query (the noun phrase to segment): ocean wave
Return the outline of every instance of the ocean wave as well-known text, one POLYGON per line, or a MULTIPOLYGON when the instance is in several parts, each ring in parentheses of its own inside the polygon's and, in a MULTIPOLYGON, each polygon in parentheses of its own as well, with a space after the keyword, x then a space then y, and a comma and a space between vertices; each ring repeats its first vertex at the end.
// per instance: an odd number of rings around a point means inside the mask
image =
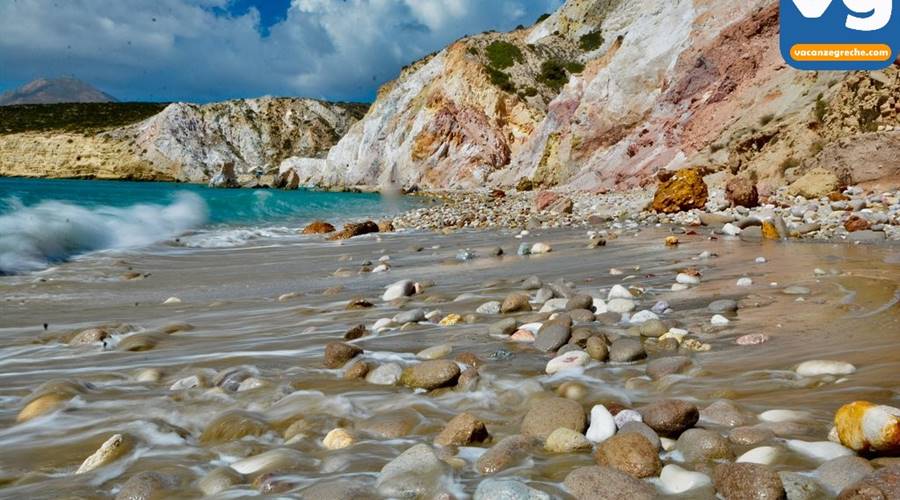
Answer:
POLYGON ((0 274, 11 274, 40 270, 55 262, 61 262, 84 253, 101 250, 141 247, 176 236, 206 223, 209 214, 205 201, 197 194, 179 191, 169 205, 137 204, 127 207, 86 207, 60 201, 46 201, 27 207, 15 198, 5 200, 9 210, 0 217, 0 274))

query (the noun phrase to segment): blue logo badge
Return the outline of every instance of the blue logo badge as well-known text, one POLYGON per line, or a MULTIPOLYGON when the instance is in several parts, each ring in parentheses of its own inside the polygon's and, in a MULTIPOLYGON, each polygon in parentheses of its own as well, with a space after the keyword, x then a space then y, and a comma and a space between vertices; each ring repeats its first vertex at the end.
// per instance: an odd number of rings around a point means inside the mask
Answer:
POLYGON ((781 30, 781 51, 784 58, 792 67, 805 70, 875 70, 887 67, 898 57, 897 52, 900 48, 900 0, 781 0, 780 10, 781 30))

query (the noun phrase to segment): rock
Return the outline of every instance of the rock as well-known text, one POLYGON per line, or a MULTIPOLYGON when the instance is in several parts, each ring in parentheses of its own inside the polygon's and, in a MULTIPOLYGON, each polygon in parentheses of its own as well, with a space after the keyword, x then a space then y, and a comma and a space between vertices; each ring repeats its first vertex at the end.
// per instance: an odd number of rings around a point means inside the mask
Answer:
POLYGON ((410 366, 404 369, 400 377, 400 383, 411 388, 419 388, 428 390, 455 385, 461 373, 459 367, 455 362, 447 360, 431 360, 410 366))
MULTIPOLYGON (((658 319, 648 319, 648 320, 640 323, 640 332, 641 336, 646 337, 658 338, 665 334, 669 329, 663 322, 658 319)), ((636 323, 635 318, 639 315, 635 315, 630 322, 636 323)), ((646 310, 641 312, 647 312, 646 310)))
POLYGON ((729 432, 729 440, 736 444, 744 446, 753 446, 771 440, 775 438, 775 433, 769 429, 761 427, 738 427, 729 432))
POLYGON ((392 498, 435 498, 438 492, 445 467, 431 447, 425 444, 417 444, 404 452, 382 468, 375 483, 375 488, 380 496, 392 498))
POLYGON ((607 310, 610 312, 622 314, 627 313, 635 309, 635 304, 633 300, 629 299, 614 298, 616 299, 609 300, 607 304, 607 310))
POLYGON ((86 458, 74 474, 81 474, 89 472, 109 464, 117 460, 127 454, 133 447, 134 443, 134 439, 127 435, 119 434, 115 434, 106 440, 93 454, 86 458))
POLYGON ((386 219, 378 222, 377 227, 378 225, 378 233, 390 233, 396 231, 393 223, 390 219, 386 219))
POLYGON ((363 337, 367 335, 367 331, 365 325, 360 324, 353 327, 347 331, 344 335, 344 340, 355 340, 363 337))
POLYGON ((341 428, 335 428, 327 433, 322 442, 324 447, 329 450, 337 450, 346 448, 353 445, 355 441, 355 439, 352 434, 345 429, 341 428))
POLYGON ((530 304, 528 295, 523 293, 512 293, 505 298, 501 305, 500 311, 505 314, 509 313, 533 311, 530 304))
POLYGON ((748 414, 738 408, 733 402, 726 400, 718 400, 708 406, 700 412, 700 421, 704 423, 727 427, 734 427, 751 424, 752 419, 748 414))
POLYGON ((594 336, 587 339, 586 344, 586 351, 592 359, 603 362, 607 360, 609 355, 609 350, 604 338, 599 336, 594 336))
POLYGON ((334 369, 343 367, 347 362, 358 355, 362 354, 363 350, 354 345, 338 342, 333 342, 326 345, 324 355, 324 364, 327 368, 334 369))
POLYGON ((845 221, 843 225, 845 229, 849 232, 855 232, 868 230, 870 228, 870 224, 865 218, 855 215, 853 215, 845 221))
POLYGON ((611 362, 626 363, 632 362, 646 358, 647 354, 643 346, 639 340, 628 338, 620 338, 613 342, 609 350, 609 358, 611 362))
POLYGON ((426 319, 426 313, 424 309, 418 308, 410 310, 399 312, 392 319, 394 323, 402 325, 408 323, 415 323, 427 320, 426 319))
POLYGON ((788 448, 813 460, 823 462, 843 456, 855 455, 852 450, 839 444, 827 441, 811 442, 790 439, 784 442, 788 448))
POLYGON ((808 377, 812 377, 826 375, 847 375, 855 373, 856 369, 854 365, 845 362, 825 360, 813 360, 801 363, 796 369, 796 373, 801 376, 808 377))
POLYGON ((654 380, 658 380, 668 375, 683 373, 689 369, 693 364, 689 357, 682 356, 674 356, 670 357, 666 357, 653 360, 648 363, 646 370, 647 375, 654 380))
POLYGON ((739 309, 739 305, 737 301, 730 299, 723 299, 717 300, 709 304, 707 308, 710 312, 718 314, 731 313, 735 312, 739 309))
POLYGON ((476 313, 481 314, 492 315, 499 314, 501 309, 501 303, 497 301, 491 301, 481 305, 476 309, 476 313))
POLYGON ((105 328, 99 327, 101 328, 89 328, 78 333, 68 341, 68 344, 73 346, 80 345, 87 345, 101 342, 109 337, 109 331, 105 328))
POLYGON ((594 298, 589 295, 577 295, 566 300, 565 309, 570 311, 582 309, 585 310, 592 310, 593 308, 594 298))
MULTIPOLYGON (((658 321, 658 317, 656 313, 648 310, 643 310, 636 313, 629 318, 629 323, 636 325, 642 325, 647 322, 654 321, 658 321)), ((651 326, 647 331, 651 332, 655 329, 651 326)), ((663 327, 663 331, 659 335, 668 330, 663 327)), ((646 336, 652 336, 652 332, 651 334, 645 335, 646 336)))
POLYGON ((796 196, 798 195, 808 199, 815 199, 823 197, 841 189, 841 182, 834 173, 821 167, 816 167, 811 170, 791 184, 788 190, 789 194, 796 196))
POLYGON ((379 366, 372 370, 370 370, 366 377, 366 382, 376 385, 396 385, 400 380, 403 370, 397 363, 388 363, 379 366))
POLYGON ((449 314, 441 319, 438 324, 444 327, 453 326, 458 324, 463 321, 462 315, 455 314, 449 314))
POLYGON ((356 430, 371 435, 380 439, 393 439, 405 437, 411 434, 419 423, 420 419, 420 415, 415 411, 407 409, 403 410, 397 410, 365 419, 357 423, 356 430))
POLYGON ((492 335, 505 336, 509 335, 516 331, 517 327, 517 321, 513 318, 507 318, 491 324, 488 328, 488 333, 492 335))
POLYGON ((699 285, 701 281, 699 276, 682 272, 676 275, 676 283, 686 285, 699 285))
POLYGON ((548 362, 546 366, 545 371, 548 375, 552 375, 562 371, 579 369, 585 365, 590 361, 590 357, 586 352, 578 350, 573 350, 559 355, 548 362))
POLYGON ((781 471, 779 475, 786 493, 787 500, 817 500, 828 497, 828 495, 815 479, 802 474, 793 472, 781 471))
POLYGON ((694 426, 699 419, 699 411, 695 405, 681 400, 670 399, 649 404, 638 409, 645 423, 663 437, 676 437, 686 430, 694 426))
POLYGON ((522 461, 529 456, 536 444, 534 437, 519 435, 511 435, 501 440, 496 444, 490 448, 478 458, 475 464, 475 470, 482 475, 493 474, 513 466, 522 461))
POLYGON ((676 447, 682 454, 686 462, 693 463, 703 463, 716 460, 734 460, 734 455, 730 448, 728 440, 716 432, 703 429, 688 429, 681 434, 677 441, 676 447))
POLYGON ((609 467, 597 466, 578 467, 567 475, 564 481, 565 486, 576 500, 620 500, 626 498, 630 500, 652 500, 657 497, 655 489, 650 485, 623 472, 609 467))
POLYGON ((556 397, 549 397, 537 400, 533 403, 523 419, 521 426, 521 433, 526 436, 536 437, 544 440, 556 429, 563 427, 579 432, 584 432, 586 422, 584 410, 579 403, 568 399, 556 397))
POLYGON ((477 443, 481 443, 487 440, 490 436, 486 428, 485 424, 468 412, 464 412, 451 419, 435 439, 435 444, 442 446, 448 446, 452 445, 461 446, 467 446, 477 443))
POLYGON ((424 360, 433 360, 442 358, 448 356, 452 351, 452 346, 448 344, 440 344, 442 345, 433 346, 425 349, 416 354, 416 358, 424 360))
POLYGON ((734 176, 726 184, 726 200, 730 203, 731 207, 741 206, 749 208, 753 208, 759 205, 759 200, 758 191, 755 183, 747 177, 743 176, 734 176))
POLYGON ((608 301, 615 299, 622 299, 633 300, 634 298, 633 294, 629 290, 623 286, 617 284, 612 287, 608 293, 607 298, 608 301))
POLYGON ((590 441, 581 433, 565 427, 560 427, 553 431, 547 438, 544 445, 545 450, 552 453, 570 453, 582 450, 591 449, 592 445, 590 441))
POLYGON ((769 336, 765 334, 759 333, 754 334, 750 334, 744 335, 740 337, 735 340, 735 344, 742 346, 750 346, 763 344, 769 340, 769 336))
POLYGON ((569 324, 567 322, 555 320, 557 321, 548 321, 543 324, 538 331, 535 337, 534 347, 539 350, 545 352, 550 352, 555 351, 568 342, 570 337, 571 331, 569 324))
POLYGON ((775 223, 767 220, 763 222, 761 228, 761 235, 763 239, 772 240, 778 240, 783 238, 787 236, 787 234, 780 231, 775 223))
POLYGON ((230 467, 224 466, 212 470, 197 483, 198 488, 207 496, 213 496, 218 494, 244 482, 245 480, 243 476, 230 467))
POLYGON ((613 416, 604 405, 596 405, 591 409, 590 416, 590 425, 586 433, 586 438, 593 443, 602 443, 614 435, 617 429, 617 425, 613 416))
POLYGON ((369 484, 348 480, 341 479, 336 481, 319 482, 299 492, 299 497, 305 500, 376 500, 377 496, 372 492, 369 484))
POLYGON ((778 474, 765 466, 757 464, 741 463, 742 464, 726 463, 717 466, 714 471, 714 481, 716 492, 724 498, 728 499, 779 500, 786 498, 785 490, 778 474))
POLYGON ((163 303, 163 305, 174 305, 181 304, 182 300, 180 298, 176 297, 173 296, 166 299, 163 303))
POLYGON ((801 421, 809 419, 809 413, 804 411, 799 411, 783 409, 775 409, 771 410, 768 410, 759 414, 759 419, 764 422, 780 422, 801 421))
POLYGON ((221 164, 219 168, 219 172, 211 177, 208 183, 208 187, 213 188, 238 188, 240 185, 237 179, 234 162, 229 161, 221 164))
POLYGON ((36 396, 33 396, 17 415, 16 422, 21 423, 52 412, 58 409, 75 396, 74 392, 71 394, 66 391, 64 392, 50 392, 36 396))
POLYGON ((698 169, 684 169, 677 172, 670 178, 658 186, 652 204, 652 209, 657 212, 670 214, 693 209, 703 209, 708 199, 708 189, 698 169))
POLYGON ((861 480, 844 489, 838 497, 838 500, 868 500, 872 499, 885 500, 900 498, 900 466, 894 465, 879 470, 867 476, 861 480))
POLYGON ((675 236, 669 236, 665 238, 664 242, 667 247, 674 247, 679 245, 680 244, 680 240, 675 236))
POLYGON ((550 500, 551 497, 546 493, 530 487, 518 480, 514 479, 496 479, 488 478, 480 482, 474 494, 473 500, 550 500))
POLYGON ((212 445, 226 443, 239 440, 249 436, 259 437, 273 430, 261 414, 239 410, 229 410, 214 418, 205 428, 199 439, 202 445, 212 445))
POLYGON ((697 472, 689 471, 673 464, 669 464, 662 468, 660 475, 660 482, 663 492, 672 495, 679 495, 702 488, 706 488, 712 486, 712 481, 707 475, 697 472))
POLYGON ((374 221, 367 221, 360 223, 351 223, 345 224, 342 230, 330 238, 336 240, 344 239, 348 239, 366 234, 377 233, 379 232, 379 227, 374 221))
POLYGON ((599 465, 611 467, 622 471, 636 478, 652 477, 658 475, 662 467, 657 451, 650 441, 642 435, 637 433, 623 433, 611 437, 600 444, 594 453, 594 457, 599 465))
POLYGON ((522 177, 517 181, 516 188, 517 191, 522 192, 532 191, 534 187, 532 180, 524 177, 522 177))
POLYGON ((344 372, 344 380, 357 380, 364 379, 367 375, 371 368, 369 364, 364 361, 358 360, 346 366, 344 372))
POLYGON ((413 296, 416 292, 416 288, 414 282, 410 280, 402 280, 393 284, 388 287, 382 297, 383 301, 391 301, 399 298, 413 296))
POLYGON ((880 231, 864 230, 862 231, 857 231, 852 233, 848 236, 848 240, 854 242, 875 242, 882 241, 886 239, 886 234, 880 231))
POLYGON ((729 324, 730 320, 722 315, 716 314, 710 320, 710 324, 713 326, 725 326, 729 324))
POLYGON ((167 493, 176 488, 179 482, 176 478, 168 475, 150 471, 144 471, 136 474, 130 477, 122 486, 115 498, 117 500, 149 500, 168 497, 167 493))
POLYGON ((887 454, 897 454, 900 450, 900 409, 884 405, 877 405, 864 401, 858 401, 843 406, 836 412, 834 423, 840 441, 844 446, 859 452, 873 452, 887 454))
POLYGON ((539 242, 532 245, 530 251, 531 255, 537 255, 544 254, 552 252, 552 247, 548 244, 543 242, 539 242))
POLYGON ((821 484, 825 486, 831 493, 838 494, 846 488, 861 480, 875 471, 866 459, 855 456, 846 456, 834 459, 824 463, 816 469, 815 474, 821 484))
POLYGON ((556 202, 561 199, 560 195, 554 192, 550 191, 540 191, 535 198, 535 210, 539 212, 547 209, 556 202))
POLYGON ((309 224, 302 230, 302 234, 325 234, 332 233, 336 231, 335 227, 329 223, 320 220, 316 220, 309 224))

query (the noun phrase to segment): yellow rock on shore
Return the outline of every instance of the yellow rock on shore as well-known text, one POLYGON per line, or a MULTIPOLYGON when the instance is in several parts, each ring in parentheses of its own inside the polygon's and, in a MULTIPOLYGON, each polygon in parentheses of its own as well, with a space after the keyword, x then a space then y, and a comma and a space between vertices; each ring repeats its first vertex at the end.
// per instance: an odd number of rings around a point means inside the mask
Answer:
POLYGON ((836 413, 834 422, 841 444, 856 451, 865 452, 893 453, 900 452, 900 409, 864 401, 857 401, 843 406, 836 413))

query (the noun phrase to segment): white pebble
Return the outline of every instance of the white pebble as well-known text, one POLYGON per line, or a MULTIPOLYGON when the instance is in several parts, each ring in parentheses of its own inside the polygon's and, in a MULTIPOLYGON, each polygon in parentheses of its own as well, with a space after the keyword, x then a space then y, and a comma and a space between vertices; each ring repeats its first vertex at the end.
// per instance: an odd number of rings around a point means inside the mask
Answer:
POLYGON ((749 450, 736 459, 736 463, 752 463, 766 465, 770 465, 778 461, 782 454, 781 449, 773 446, 762 446, 749 450))
POLYGON ((812 377, 826 375, 848 375, 856 372, 856 367, 852 364, 840 361, 822 360, 812 360, 801 363, 796 369, 796 373, 801 376, 808 377, 812 377))
POLYGON ((634 314, 630 319, 630 324, 641 324, 651 320, 655 320, 659 319, 658 315, 651 311, 647 310, 643 310, 634 314))
POLYGON ((611 300, 607 303, 607 307, 608 311, 618 313, 620 314, 629 312, 634 310, 635 306, 634 301, 627 299, 617 298, 611 300))
POLYGON ((168 297, 163 303, 164 305, 181 304, 182 302, 181 298, 175 297, 168 297))
POLYGON ((564 371, 580 369, 590 361, 590 357, 585 351, 571 351, 550 360, 546 365, 545 372, 550 375, 564 371))
POLYGON ((608 301, 614 299, 625 299, 632 300, 634 297, 630 291, 626 287, 617 284, 612 287, 608 294, 607 299, 608 301))
POLYGON ((688 285, 696 285, 700 284, 700 278, 697 276, 691 275, 684 273, 679 273, 676 277, 676 282, 681 284, 688 285))
POLYGON ((738 280, 737 279, 736 286, 741 287, 748 287, 752 286, 753 282, 751 278, 747 277, 743 277, 738 280))
POLYGON ((642 422, 642 415, 635 410, 625 409, 616 414, 614 418, 617 428, 621 429, 625 425, 630 422, 642 422))
POLYGON ((542 242, 538 242, 531 246, 531 254, 543 254, 552 252, 552 247, 548 244, 542 242))
POLYGON ((374 324, 372 328, 373 332, 378 333, 388 329, 393 323, 393 320, 389 318, 382 318, 377 320, 374 324))
POLYGON ((676 495, 700 488, 709 486, 713 483, 710 478, 704 474, 687 470, 677 465, 670 464, 663 467, 660 476, 660 481, 663 491, 667 494, 676 495))
POLYGON ((590 425, 585 435, 590 442, 597 443, 601 443, 613 436, 616 432, 617 426, 614 418, 604 405, 596 405, 591 409, 590 420, 590 425))
POLYGON ((759 419, 765 422, 775 423, 780 422, 799 421, 809 419, 809 413, 800 411, 781 409, 775 409, 773 410, 769 410, 764 412, 759 415, 759 419))
POLYGON ((604 314, 608 312, 607 304, 604 300, 595 297, 592 304, 595 310, 595 314, 604 314))
POLYGON ((714 326, 724 326, 729 324, 731 322, 725 317, 719 314, 715 315, 711 318, 710 323, 714 326))
POLYGON ((800 440, 787 440, 786 443, 791 450, 818 461, 824 462, 838 457, 856 455, 853 451, 839 444, 827 441, 817 442, 808 442, 800 440))
POLYGON ((683 284, 679 283, 676 283, 671 285, 671 291, 677 292, 686 290, 689 288, 688 285, 683 284))
POLYGON ((764 257, 758 257, 755 259, 755 263, 758 264, 763 264, 767 263, 767 259, 764 257))
POLYGON ((725 234, 731 236, 735 236, 739 235, 742 231, 742 229, 731 223, 728 223, 723 226, 722 231, 725 234))
POLYGON ((671 451, 675 448, 676 444, 676 440, 664 437, 660 437, 660 442, 662 447, 664 451, 671 451))

